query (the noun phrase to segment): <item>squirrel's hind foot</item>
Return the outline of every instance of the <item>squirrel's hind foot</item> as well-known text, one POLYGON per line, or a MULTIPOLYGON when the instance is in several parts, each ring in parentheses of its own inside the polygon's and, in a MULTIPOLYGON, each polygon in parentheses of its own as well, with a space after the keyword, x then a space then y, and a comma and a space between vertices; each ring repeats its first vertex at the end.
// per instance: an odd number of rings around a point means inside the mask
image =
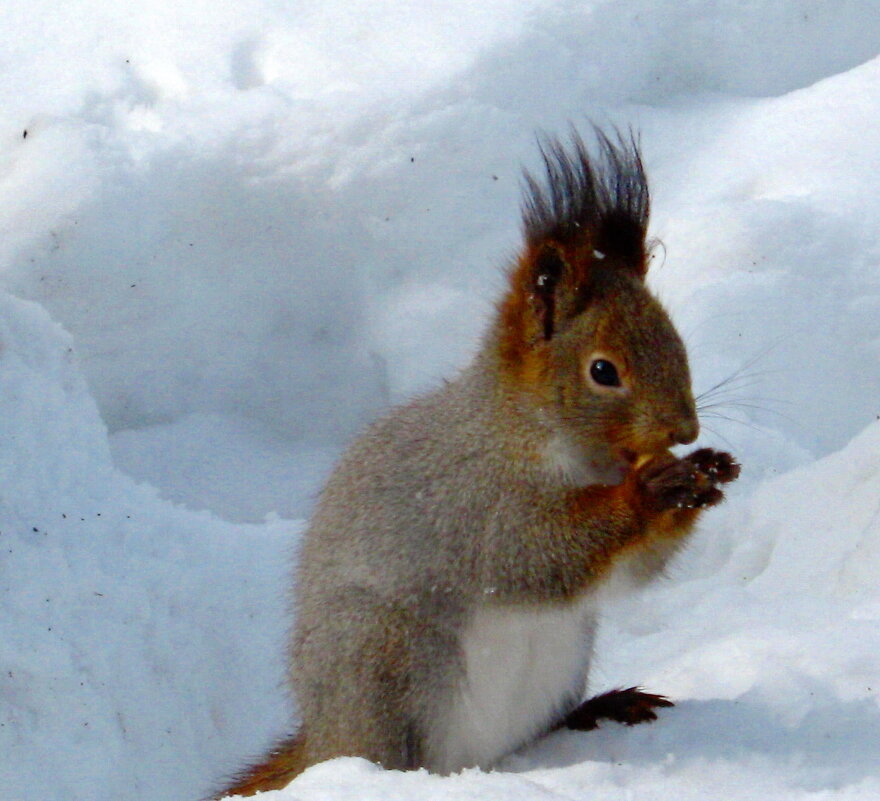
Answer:
POLYGON ((640 723, 656 720, 657 716, 655 709, 675 706, 672 702, 663 696, 644 692, 635 686, 627 689, 615 689, 586 700, 568 714, 562 722, 562 727, 576 730, 587 731, 597 728, 601 719, 610 720, 631 726, 640 723))

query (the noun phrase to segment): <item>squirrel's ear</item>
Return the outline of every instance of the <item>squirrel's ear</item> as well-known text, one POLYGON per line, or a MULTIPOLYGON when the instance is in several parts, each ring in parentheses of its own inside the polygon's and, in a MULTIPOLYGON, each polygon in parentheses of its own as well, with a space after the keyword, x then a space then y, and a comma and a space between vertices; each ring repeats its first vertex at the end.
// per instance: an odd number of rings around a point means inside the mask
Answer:
POLYGON ((550 244, 544 244, 533 259, 533 268, 534 296, 544 340, 550 340, 554 333, 556 325, 555 320, 557 309, 556 299, 558 286, 567 268, 564 258, 560 250, 550 244))
POLYGON ((524 248, 511 288, 530 293, 536 305, 544 338, 551 338, 561 322, 583 310, 589 301, 591 289, 612 271, 624 271, 641 279, 645 276, 648 264, 646 238, 649 209, 649 191, 636 140, 631 132, 628 138, 617 132, 615 142, 596 128, 599 153, 596 159, 591 158, 581 138, 573 131, 568 149, 556 139, 545 139, 540 144, 546 175, 544 183, 526 173, 523 212, 524 248))

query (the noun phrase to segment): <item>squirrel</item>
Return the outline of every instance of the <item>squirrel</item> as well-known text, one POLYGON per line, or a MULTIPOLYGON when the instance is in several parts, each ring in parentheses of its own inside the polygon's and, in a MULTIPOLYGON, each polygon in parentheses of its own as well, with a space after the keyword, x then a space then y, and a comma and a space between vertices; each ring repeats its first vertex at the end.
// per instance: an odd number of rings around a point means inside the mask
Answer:
POLYGON ((421 768, 444 775, 472 766, 486 767, 544 733, 564 727, 589 731, 603 718, 631 724, 656 719, 656 710, 673 702, 632 686, 583 701, 597 620, 597 589, 614 570, 626 571, 640 582, 657 575, 691 532, 701 511, 722 501, 722 486, 738 477, 739 465, 729 454, 702 447, 679 459, 669 448, 695 442, 699 427, 685 347, 667 314, 644 283, 650 259, 648 186, 636 136, 597 130, 594 156, 573 128, 569 142, 547 137, 539 142, 545 173, 543 182, 525 172, 522 250, 508 271, 508 285, 477 354, 459 376, 372 424, 343 455, 321 494, 302 546, 295 581, 295 621, 290 648, 290 679, 302 720, 300 730, 228 786, 224 793, 244 795, 282 787, 310 765, 338 756, 360 756, 393 770, 421 768))

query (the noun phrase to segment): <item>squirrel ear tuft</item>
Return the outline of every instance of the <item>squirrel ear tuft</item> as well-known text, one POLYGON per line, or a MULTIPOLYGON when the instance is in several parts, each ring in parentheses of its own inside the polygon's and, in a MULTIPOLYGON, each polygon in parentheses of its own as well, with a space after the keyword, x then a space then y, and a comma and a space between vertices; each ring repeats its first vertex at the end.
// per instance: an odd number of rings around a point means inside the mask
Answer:
POLYGON ((586 284, 594 261, 601 260, 603 269, 627 270, 643 278, 647 269, 646 236, 650 204, 648 187, 636 137, 631 130, 626 137, 617 129, 613 140, 600 129, 593 127, 599 150, 597 158, 592 158, 579 134, 572 128, 568 148, 555 138, 541 137, 539 145, 545 169, 545 180, 541 183, 526 171, 524 178, 526 186, 523 204, 523 228, 527 251, 539 255, 550 242, 578 274, 574 283, 581 286, 586 284))
POLYGON ((650 196, 636 138, 631 131, 626 137, 617 130, 613 139, 598 129, 594 129, 599 154, 592 159, 578 133, 572 130, 568 147, 556 139, 545 137, 539 141, 546 175, 542 182, 525 172, 525 192, 522 209, 525 245, 509 274, 510 288, 500 305, 499 345, 504 364, 523 365, 544 344, 556 337, 568 322, 583 312, 608 278, 625 273, 644 280, 648 262, 646 240, 650 196))

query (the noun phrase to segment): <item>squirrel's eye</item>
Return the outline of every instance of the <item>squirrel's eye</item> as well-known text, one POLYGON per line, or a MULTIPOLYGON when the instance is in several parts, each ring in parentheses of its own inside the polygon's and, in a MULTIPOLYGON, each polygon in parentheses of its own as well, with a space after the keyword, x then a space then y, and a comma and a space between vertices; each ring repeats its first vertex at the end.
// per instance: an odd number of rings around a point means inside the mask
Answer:
POLYGON ((593 381, 602 386, 615 387, 621 386, 620 378, 617 369, 613 363, 605 359, 595 359, 590 366, 590 375, 593 381))

